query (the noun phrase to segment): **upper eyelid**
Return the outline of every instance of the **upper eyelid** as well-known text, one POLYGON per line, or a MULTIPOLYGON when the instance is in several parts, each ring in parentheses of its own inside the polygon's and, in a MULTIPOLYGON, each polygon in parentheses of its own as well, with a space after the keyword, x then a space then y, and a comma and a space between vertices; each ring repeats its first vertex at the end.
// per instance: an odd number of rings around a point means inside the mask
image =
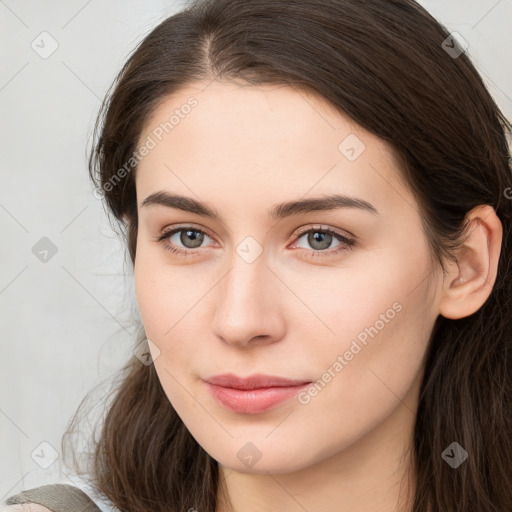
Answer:
POLYGON ((168 228, 161 229, 161 236, 171 236, 171 234, 175 234, 177 232, 189 230, 193 230, 204 233, 211 238, 216 239, 211 232, 205 228, 201 227, 197 227, 192 224, 186 224, 184 225, 172 226, 168 228))
POLYGON ((302 236, 304 234, 310 231, 325 231, 339 236, 343 238, 352 239, 350 240, 355 240, 356 237, 347 231, 345 230, 340 230, 346 233, 341 232, 336 228, 332 228, 328 226, 322 225, 317 225, 315 226, 307 226, 303 228, 301 227, 294 231, 296 237, 302 236))

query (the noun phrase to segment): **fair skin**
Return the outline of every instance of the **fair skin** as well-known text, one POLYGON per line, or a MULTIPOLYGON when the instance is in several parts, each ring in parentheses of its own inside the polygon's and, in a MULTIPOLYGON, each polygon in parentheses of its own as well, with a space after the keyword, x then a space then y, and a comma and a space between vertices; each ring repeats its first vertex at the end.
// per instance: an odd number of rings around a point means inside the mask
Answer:
POLYGON ((448 275, 430 266, 429 251, 414 195, 400 179, 400 171, 388 145, 314 96, 286 87, 199 82, 161 101, 140 136, 141 142, 193 95, 199 103, 139 163, 136 178, 139 226, 134 274, 136 295, 147 336, 158 350, 154 364, 166 395, 195 439, 219 464, 220 474, 233 506, 220 499, 217 512, 304 512, 391 512, 411 510, 406 493, 414 491, 414 475, 409 471, 411 438, 429 336, 438 314, 455 319, 471 315, 487 300, 495 280, 502 236, 501 223, 490 206, 473 209, 470 237, 456 264, 447 262, 448 275), (243 377, 258 373, 327 382, 306 404, 294 398, 269 411, 257 414, 235 413, 211 398, 201 377, 230 372, 243 377), (357 197, 373 205, 377 212, 354 208, 303 212, 275 220, 267 212, 278 203, 314 198, 335 193, 357 197), (220 220, 161 205, 141 206, 144 199, 161 190, 203 202, 219 213, 220 220), (364 152, 351 161, 338 147, 351 134, 365 145, 364 152), (320 226, 357 241, 352 249, 333 235, 322 245, 307 233, 318 233, 320 226), (154 239, 174 226, 185 230, 167 238, 167 243, 190 253, 188 257, 171 253, 154 239), (350 358, 351 343, 373 327, 377 332, 350 358), (242 447, 261 457, 250 467, 237 455, 242 447), (190 229, 206 233, 201 244, 186 236, 190 229), (343 369, 334 368, 339 356, 343 358, 343 369), (256 257, 250 261, 241 256, 247 252, 256 257), (322 377, 331 367, 331 379, 322 377), (298 235, 299 227, 312 230, 298 235))

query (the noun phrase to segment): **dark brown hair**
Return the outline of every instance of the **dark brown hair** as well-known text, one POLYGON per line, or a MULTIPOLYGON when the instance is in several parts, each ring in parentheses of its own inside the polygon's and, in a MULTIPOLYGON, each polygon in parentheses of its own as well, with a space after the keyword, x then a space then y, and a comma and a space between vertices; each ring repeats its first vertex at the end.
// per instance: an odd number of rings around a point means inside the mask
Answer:
MULTIPOLYGON (((430 338, 414 434, 414 472, 417 476, 413 512, 510 512, 512 508, 512 288, 511 250, 512 178, 508 137, 512 128, 492 98, 467 55, 449 38, 449 32, 413 0, 198 0, 159 24, 137 47, 115 79, 98 116, 89 167, 91 179, 102 192, 108 210, 124 233, 132 265, 135 261, 138 222, 134 170, 125 168, 136 150, 142 130, 155 108, 169 95, 198 80, 236 81, 251 84, 280 84, 315 93, 370 132, 387 142, 401 163, 400 170, 418 202, 432 256, 444 271, 443 258, 452 259, 465 234, 467 213, 480 204, 492 205, 503 225, 503 238, 496 281, 488 299, 478 311, 457 321, 438 316, 430 338), (453 442, 459 443, 470 456, 455 470, 442 459, 442 452, 453 442)), ((134 356, 122 369, 91 456, 89 471, 94 487, 125 512, 215 511, 219 481, 218 465, 191 436, 164 393, 153 365, 144 365, 134 356)))

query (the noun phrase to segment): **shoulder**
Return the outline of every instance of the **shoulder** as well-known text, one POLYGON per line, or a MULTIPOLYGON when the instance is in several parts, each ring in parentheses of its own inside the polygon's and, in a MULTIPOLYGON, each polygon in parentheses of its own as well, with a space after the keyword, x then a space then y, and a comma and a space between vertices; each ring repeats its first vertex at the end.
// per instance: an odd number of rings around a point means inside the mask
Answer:
POLYGON ((121 512, 105 497, 98 494, 91 480, 74 475, 68 475, 66 480, 20 491, 18 494, 8 497, 6 501, 0 504, 0 512, 51 512, 55 510, 79 510, 83 512, 121 512))
POLYGON ((48 484, 23 490, 16 494, 8 497, 4 504, 0 505, 0 512, 47 512, 67 510, 80 510, 84 512, 104 512, 98 507, 93 498, 77 486, 66 483, 56 483, 54 484, 48 484))

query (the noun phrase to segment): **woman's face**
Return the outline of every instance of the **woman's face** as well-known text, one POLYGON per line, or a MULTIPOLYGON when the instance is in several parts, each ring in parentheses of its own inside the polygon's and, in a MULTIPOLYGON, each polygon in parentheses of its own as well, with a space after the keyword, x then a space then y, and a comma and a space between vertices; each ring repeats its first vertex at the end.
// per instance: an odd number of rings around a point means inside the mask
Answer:
MULTIPOLYGON (((188 429, 205 450, 223 465, 245 473, 287 473, 307 467, 373 439, 375 450, 384 440, 391 444, 412 426, 427 343, 438 312, 439 275, 429 266, 429 254, 415 199, 400 179, 399 169, 387 145, 314 96, 286 87, 239 85, 215 82, 195 84, 166 99, 155 111, 140 138, 141 156, 136 178, 139 220, 135 267, 136 296, 163 390, 188 429), (230 373, 243 378, 261 374, 314 383, 290 390, 290 398, 277 402, 254 399, 256 394, 225 391, 232 408, 217 399, 204 379, 230 373), (163 204, 143 204, 148 197, 156 193, 186 197, 163 204), (157 240, 164 232, 169 234, 161 244, 157 240)), ((268 390, 257 395, 275 396, 268 390)))

